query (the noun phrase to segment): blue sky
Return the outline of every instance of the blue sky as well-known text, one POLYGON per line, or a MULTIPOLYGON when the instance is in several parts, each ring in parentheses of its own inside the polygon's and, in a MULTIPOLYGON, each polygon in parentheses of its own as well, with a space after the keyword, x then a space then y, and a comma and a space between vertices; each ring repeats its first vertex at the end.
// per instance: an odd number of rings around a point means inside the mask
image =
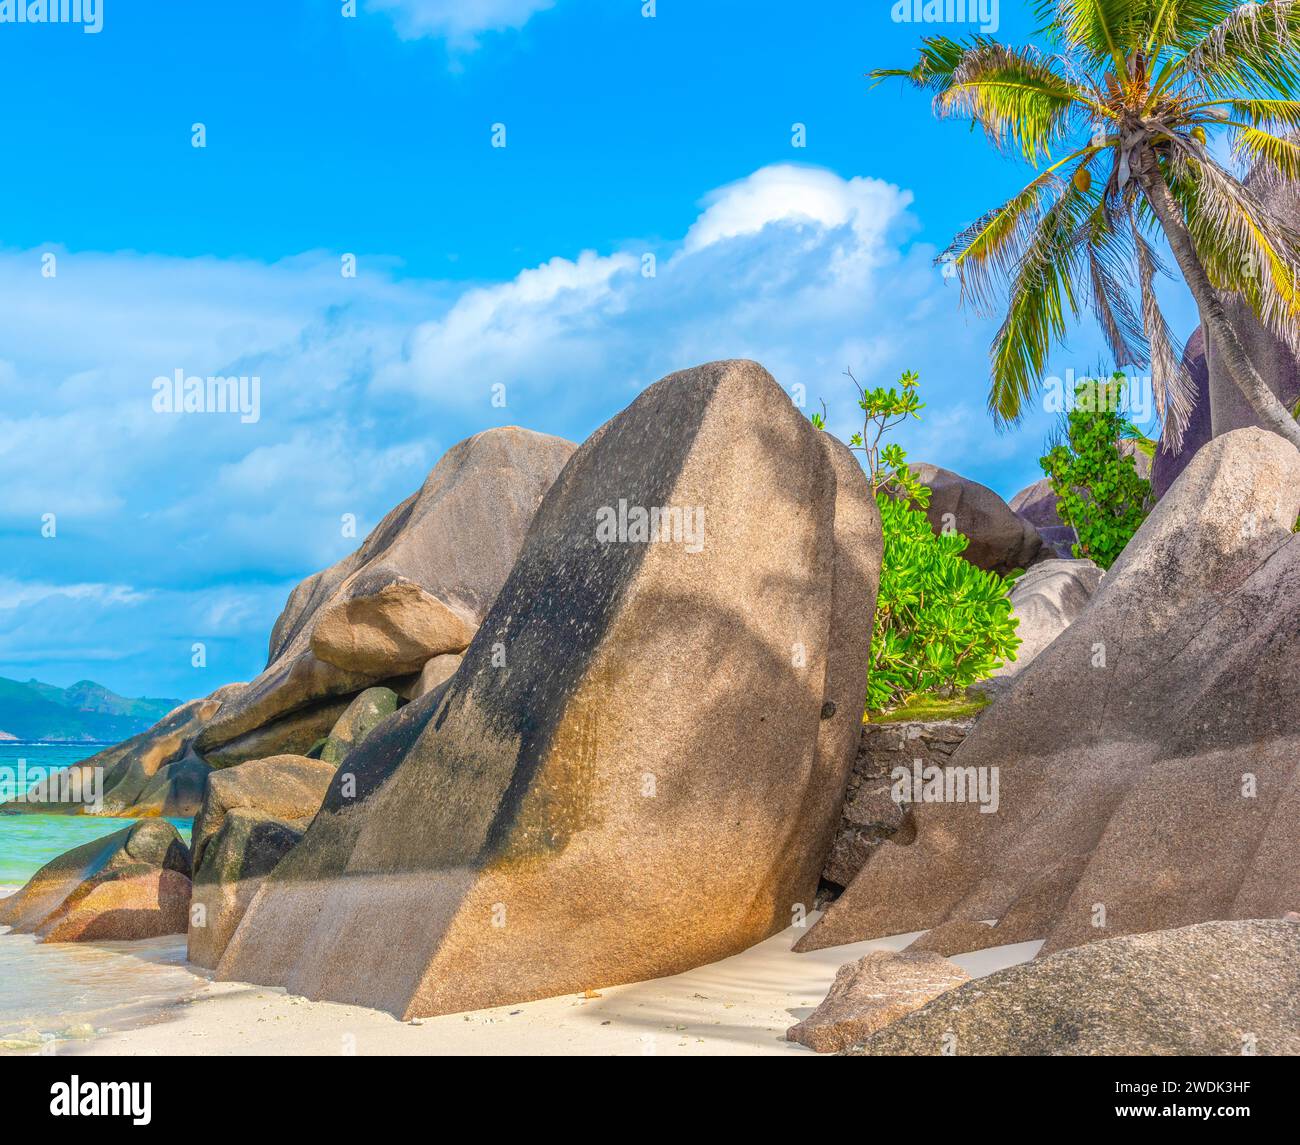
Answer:
MULTIPOLYGON (((260 670, 271 625, 293 583, 354 548, 339 522, 354 513, 362 535, 414 488, 450 444, 491 424, 518 424, 580 440, 663 373, 714 358, 750 356, 830 410, 832 428, 847 435, 854 409, 844 368, 875 384, 920 369, 927 415, 904 439, 914 458, 949 466, 1009 495, 1031 481, 1050 416, 1035 413, 1014 433, 996 434, 985 412, 990 323, 958 309, 958 291, 931 263, 954 232, 1029 178, 961 124, 935 122, 923 95, 865 81, 868 68, 910 61, 923 27, 892 22, 888 0, 792 5, 774 0, 659 0, 649 19, 640 0, 358 0, 356 17, 343 16, 344 0, 226 0, 220 5, 103 0, 103 29, 0 23, 0 125, 9 162, 0 202, 0 675, 66 684, 87 676, 127 694, 199 695, 260 670), (261 377, 260 420, 155 413, 152 381, 176 372, 261 377), (193 643, 207 645, 207 668, 191 667, 193 643), (345 254, 356 255, 356 278, 339 273, 345 254), (204 124, 206 148, 192 147, 193 124, 204 124), (504 124, 506 147, 492 147, 494 124, 504 124), (806 147, 792 146, 794 124, 805 125, 806 147), (505 409, 492 406, 495 384, 506 386, 505 409), (56 536, 41 536, 45 514, 55 514, 56 536), (640 273, 647 254, 658 260, 654 279, 640 273)), ((1084 374, 1099 362, 1099 340, 1084 328, 1052 365, 1084 374)), ((1028 7, 1003 0, 998 37, 1021 41, 1031 29, 1028 7)), ((1180 285, 1162 291, 1175 333, 1185 338, 1195 319, 1180 285)))

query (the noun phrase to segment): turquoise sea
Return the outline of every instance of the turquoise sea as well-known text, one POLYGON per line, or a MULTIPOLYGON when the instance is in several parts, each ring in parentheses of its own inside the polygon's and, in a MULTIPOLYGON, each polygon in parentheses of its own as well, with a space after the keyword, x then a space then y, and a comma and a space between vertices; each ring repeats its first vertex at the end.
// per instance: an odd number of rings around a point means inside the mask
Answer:
MULTIPOLYGON (((185 935, 128 943, 38 944, 33 936, 10 934, 0 926, 0 1055, 63 1051, 111 1029, 153 1019, 204 982, 185 967, 185 935)), ((84 816, 6 814, 0 806, 0 894, 27 881, 42 865, 69 849, 114 832, 138 820, 84 816)), ((0 768, 15 768, 22 759, 30 766, 61 767, 75 763, 100 750, 102 745, 23 745, 0 742, 0 768)), ((193 820, 172 820, 188 843, 193 820)))
MULTIPOLYGON (((103 837, 132 824, 137 820, 89 816, 8 814, 0 804, 0 885, 23 884, 45 863, 76 846, 103 837)), ((16 768, 24 759, 28 767, 66 767, 100 751, 104 744, 20 744, 0 742, 0 769, 16 768)), ((173 819, 185 840, 189 842, 192 820, 173 819)))

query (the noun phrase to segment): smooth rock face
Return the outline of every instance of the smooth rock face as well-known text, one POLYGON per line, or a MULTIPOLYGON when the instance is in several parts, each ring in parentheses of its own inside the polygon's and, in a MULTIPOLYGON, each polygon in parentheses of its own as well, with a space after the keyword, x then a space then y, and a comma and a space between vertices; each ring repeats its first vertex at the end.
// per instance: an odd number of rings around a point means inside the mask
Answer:
POLYGON ((1001 940, 989 922, 962 921, 946 923, 925 933, 913 941, 905 950, 911 952, 931 952, 946 957, 987 949, 1001 944, 1001 940))
POLYGON ((993 490, 950 471, 930 464, 921 464, 913 468, 918 479, 932 490, 927 516, 935 533, 954 529, 968 538, 970 543, 963 556, 977 567, 1004 575, 1016 569, 1026 569, 1037 557, 1043 544, 1034 526, 1020 516, 993 490))
POLYGON ((477 617, 463 606, 445 603, 413 582, 402 578, 380 587, 374 594, 333 603, 320 610, 312 633, 311 650, 319 659, 347 671, 367 672, 381 678, 416 672, 434 656, 461 652, 468 646, 477 628, 477 617))
POLYGON ((969 973, 935 953, 908 951, 897 953, 880 951, 840 967, 828 995, 810 1016, 789 1029, 785 1037, 821 1053, 831 1053, 846 1049, 940 995, 969 980, 969 973))
POLYGON ((995 677, 1013 677, 1018 675, 1080 615, 1100 585, 1104 572, 1094 562, 1085 559, 1053 560, 1037 563, 1015 582, 1010 593, 1014 614, 1018 620, 1017 634, 1021 641, 1014 660, 1009 661, 993 673, 995 677))
POLYGON ((22 889, 0 902, 0 925, 8 925, 19 933, 35 933, 50 941, 145 937, 185 931, 184 913, 189 901, 190 854, 173 825, 163 820, 149 819, 69 851, 42 867, 22 889), (179 929, 174 929, 177 902, 184 898, 179 929), (108 885, 120 881, 130 885, 112 889, 108 885))
POLYGON ((193 900, 188 931, 188 961, 207 968, 215 968, 238 924, 265 877, 301 839, 310 821, 310 816, 293 821, 276 818, 258 810, 237 807, 226 814, 217 833, 209 837, 194 876, 193 900))
POLYGON ((318 811, 337 769, 334 764, 301 756, 285 755, 246 763, 211 774, 203 803, 195 819, 192 836, 195 868, 203 866, 205 849, 220 830, 227 815, 236 808, 250 809, 284 820, 311 818, 318 811))
POLYGON ((353 748, 363 740, 381 722, 396 711, 399 703, 397 694, 389 688, 372 688, 360 693, 334 726, 319 753, 319 758, 325 762, 336 765, 342 762, 353 748))
POLYGON ((948 992, 848 1051, 852 1056, 921 1055, 1136 1055, 1241 1056, 1245 1051, 1267 1056, 1300 1054, 1300 1024, 1297 1020, 1297 1000, 1300 996, 1300 925, 1279 920, 1215 922, 1098 942, 1012 967, 948 992))
POLYGON ((1008 505, 1012 511, 1038 528, 1047 527, 1059 527, 1063 525, 1057 508, 1058 498, 1048 479, 1044 477, 1023 489, 1012 498, 1008 505))
POLYGON ((1195 384, 1195 397, 1192 413, 1179 448, 1175 453, 1172 440, 1162 439, 1155 455, 1151 478, 1154 496, 1158 499, 1165 495, 1197 451, 1213 438, 1209 374, 1203 329, 1199 326, 1187 341, 1183 355, 1183 362, 1195 384))
POLYGON ((193 757, 188 747, 211 716, 217 712, 222 702, 215 696, 177 707, 152 728, 65 769, 70 783, 74 774, 79 790, 91 791, 96 771, 102 769, 103 803, 98 809, 84 802, 61 802, 53 786, 45 791, 45 800, 5 805, 8 811, 55 814, 98 814, 109 816, 162 815, 187 818, 196 812, 207 765, 193 757))
MULTIPOLYGON (((575 448, 561 439, 512 427, 484 431, 451 448, 430 474, 421 489, 387 515, 356 552, 296 587, 272 633, 267 669, 210 721, 195 747, 212 763, 216 749, 289 714, 331 698, 351 696, 374 684, 419 670, 432 655, 462 650, 509 573, 537 506, 575 448)), ((281 743, 275 750, 304 751, 329 728, 303 746, 281 743)))
POLYGON ((732 954, 788 926, 795 911, 810 908, 852 759, 865 698, 870 629, 882 544, 878 514, 863 473, 844 447, 810 425, 768 374, 753 362, 722 362, 675 374, 652 386, 580 448, 544 500, 513 571, 452 678, 385 721, 347 760, 356 798, 344 794, 340 775, 304 839, 267 877, 221 959, 221 978, 284 984, 296 993, 378 1007, 409 1017, 458 1011, 666 975, 732 954), (683 510, 682 539, 642 543, 634 527, 597 534, 612 518, 651 506, 683 510))
POLYGON ((937 927, 946 922, 997 919, 997 943, 1045 939, 1047 952, 1122 934, 1151 931, 1215 919, 1277 917, 1300 901, 1300 841, 1293 827, 1300 813, 1300 609, 1300 537, 1290 532, 1300 509, 1300 453, 1276 435, 1249 428, 1216 439, 1201 450, 1107 574, 1084 612, 1018 675, 1004 698, 988 709, 953 757, 953 766, 999 776, 999 811, 984 814, 976 802, 914 804, 915 839, 907 847, 886 841, 799 945, 810 949, 937 927))

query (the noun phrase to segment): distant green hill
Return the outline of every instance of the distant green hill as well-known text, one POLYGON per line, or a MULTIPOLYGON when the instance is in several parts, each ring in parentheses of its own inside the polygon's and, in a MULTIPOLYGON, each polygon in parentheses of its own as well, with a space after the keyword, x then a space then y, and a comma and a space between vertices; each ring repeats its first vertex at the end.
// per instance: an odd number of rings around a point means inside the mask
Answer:
POLYGON ((23 683, 0 676, 0 740, 12 740, 60 742, 119 741, 147 729, 182 702, 170 699, 125 698, 92 681, 81 681, 65 689, 33 680, 23 683))

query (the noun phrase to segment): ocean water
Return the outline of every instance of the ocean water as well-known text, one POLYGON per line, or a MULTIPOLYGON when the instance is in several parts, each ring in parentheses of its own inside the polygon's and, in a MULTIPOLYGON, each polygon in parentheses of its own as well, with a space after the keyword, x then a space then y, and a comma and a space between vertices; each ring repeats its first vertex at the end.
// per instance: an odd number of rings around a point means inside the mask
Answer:
MULTIPOLYGON (((138 821, 129 819, 75 815, 36 815, 21 813, 5 813, 4 805, 0 805, 0 885, 24 884, 41 866, 70 849, 113 833, 138 821)), ((0 769, 16 768, 24 759, 28 767, 66 767, 100 751, 103 745, 22 745, 5 742, 0 744, 0 769)), ((189 843, 192 825, 191 819, 173 819, 184 840, 189 843)))
MULTIPOLYGON (((137 942, 40 944, 33 936, 12 934, 0 926, 0 1055, 56 1052, 104 1032, 155 1018, 206 981, 186 968, 184 934, 137 942)), ((139 820, 87 816, 6 814, 0 806, 0 896, 27 881, 45 863, 72 848, 110 834, 139 820)), ((62 767, 79 761, 100 750, 101 745, 22 745, 0 741, 0 768, 16 768, 21 759, 29 766, 62 767)), ((188 843, 193 820, 173 819, 188 843)))

